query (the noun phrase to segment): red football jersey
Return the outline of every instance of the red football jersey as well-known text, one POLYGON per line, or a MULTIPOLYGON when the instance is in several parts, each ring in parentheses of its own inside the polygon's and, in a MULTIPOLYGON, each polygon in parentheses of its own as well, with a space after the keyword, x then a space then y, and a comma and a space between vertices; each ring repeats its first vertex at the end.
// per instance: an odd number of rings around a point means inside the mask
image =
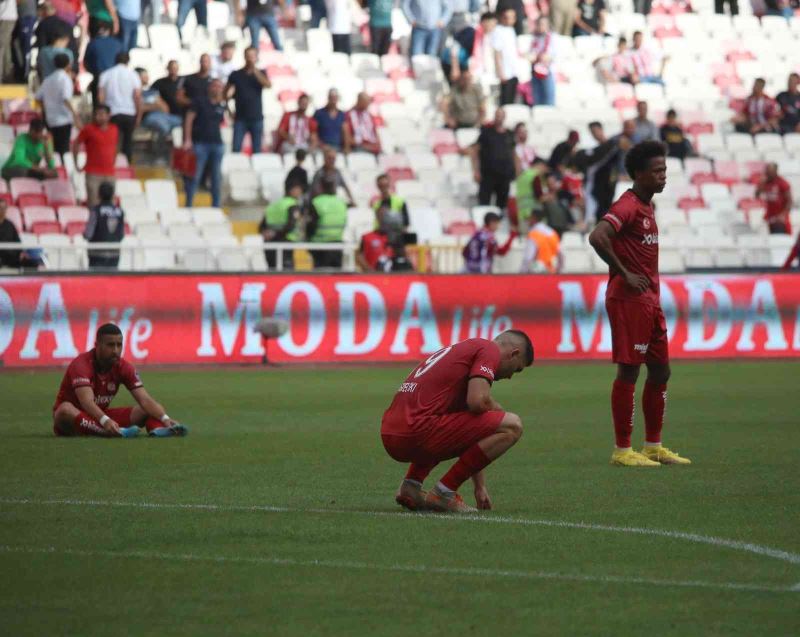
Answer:
POLYGON ((612 205, 609 212, 602 218, 614 227, 616 234, 612 242, 614 251, 625 268, 634 273, 646 276, 650 281, 650 285, 646 291, 641 294, 629 286, 619 272, 610 267, 606 298, 636 301, 656 305, 660 305, 658 266, 658 232, 652 203, 644 203, 632 190, 628 190, 612 205))
POLYGON ((491 384, 494 380, 500 363, 500 350, 494 342, 479 338, 472 338, 444 348, 435 353, 413 370, 398 390, 392 403, 383 416, 381 432, 385 434, 412 435, 433 425, 437 416, 448 413, 467 411, 467 389, 469 378, 478 377, 487 379, 491 384))
POLYGON ((105 373, 98 372, 95 366, 95 350, 93 349, 76 357, 67 368, 58 393, 54 409, 64 402, 69 402, 80 409, 80 404, 74 390, 81 387, 92 387, 94 394, 95 404, 102 409, 108 408, 122 384, 130 391, 143 385, 134 366, 122 358, 117 362, 105 373))
POLYGON ((788 182, 781 177, 776 177, 775 179, 765 182, 761 189, 761 197, 766 204, 765 220, 768 220, 774 217, 779 217, 783 214, 791 200, 791 188, 788 182))

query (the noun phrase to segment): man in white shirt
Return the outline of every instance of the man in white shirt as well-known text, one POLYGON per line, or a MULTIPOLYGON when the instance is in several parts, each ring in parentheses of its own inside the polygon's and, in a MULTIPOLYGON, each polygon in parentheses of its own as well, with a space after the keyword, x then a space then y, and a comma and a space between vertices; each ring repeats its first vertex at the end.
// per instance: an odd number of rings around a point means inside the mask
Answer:
POLYGON ((352 22, 351 13, 350 0, 325 0, 328 28, 332 35, 333 48, 334 52, 341 52, 350 55, 352 50, 351 43, 351 26, 352 22))
POLYGON ((503 11, 499 17, 499 24, 493 31, 491 35, 491 46, 494 52, 495 70, 500 83, 500 106, 515 103, 518 83, 517 72, 517 63, 519 56, 517 46, 516 34, 514 27, 517 12, 510 8, 503 11))
POLYGON ((211 79, 218 79, 226 85, 230 75, 236 68, 236 63, 233 59, 235 51, 235 43, 231 41, 227 41, 222 44, 219 55, 212 57, 211 79))
POLYGON ((119 53, 115 59, 116 65, 101 74, 98 87, 98 103, 104 103, 109 107, 111 114, 111 122, 117 126, 120 132, 121 146, 121 151, 131 162, 132 156, 133 133, 142 116, 141 91, 141 82, 137 73, 128 67, 129 57, 128 53, 119 53))
POLYGON ((71 102, 74 91, 73 82, 69 72, 70 60, 66 54, 57 54, 54 59, 55 71, 46 78, 40 87, 35 97, 42 105, 45 120, 52 137, 54 151, 60 155, 63 165, 64 155, 70 151, 71 130, 74 122, 76 128, 80 128, 79 120, 71 102))

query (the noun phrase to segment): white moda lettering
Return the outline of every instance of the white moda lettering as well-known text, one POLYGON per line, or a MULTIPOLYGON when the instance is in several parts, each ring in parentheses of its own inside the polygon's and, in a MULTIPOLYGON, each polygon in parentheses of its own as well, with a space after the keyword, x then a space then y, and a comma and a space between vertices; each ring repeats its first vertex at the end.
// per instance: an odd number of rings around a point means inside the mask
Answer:
POLYGON ((579 281, 566 281, 558 283, 558 287, 561 293, 561 339, 555 350, 559 353, 575 353, 577 349, 573 334, 576 327, 582 352, 592 351, 592 345, 597 331, 598 323, 600 324, 600 337, 596 352, 611 352, 611 333, 609 321, 605 309, 605 295, 607 283, 603 282, 597 286, 594 303, 590 311, 587 307, 586 298, 584 297, 583 286, 579 281))
POLYGON ((2 355, 11 343, 13 337, 15 324, 15 316, 13 303, 9 294, 2 288, 0 288, 0 355, 2 355))
POLYGON ((642 354, 646 354, 648 350, 650 344, 646 343, 644 344, 634 344, 634 351, 635 351, 642 354))
POLYGON ((658 240, 659 234, 657 233, 642 234, 642 245, 658 245, 659 241, 658 240))
POLYGON ((417 383, 413 382, 406 382, 402 384, 398 390, 398 393, 413 393, 417 387, 417 383))
POLYGON ((488 375, 493 379, 495 378, 495 371, 490 368, 484 365, 481 365, 480 368, 481 371, 488 375))
POLYGON ((428 353, 435 352, 443 346, 438 329, 436 318, 427 284, 418 281, 410 283, 402 312, 399 318, 397 330, 389 352, 394 355, 410 353, 407 343, 408 332, 414 329, 420 330, 423 341, 420 349, 421 353, 428 353))
POLYGON ((755 347, 753 335, 757 325, 763 325, 767 333, 767 339, 764 348, 771 351, 788 350, 788 344, 783 329, 772 282, 765 279, 756 281, 754 286, 750 304, 747 309, 740 337, 735 348, 740 351, 753 351, 755 347))
POLYGON ((733 327, 733 301, 730 293, 724 285, 712 279, 687 280, 684 285, 688 293, 688 309, 687 336, 684 346, 684 351, 716 351, 725 345, 730 337, 733 327))
POLYGON ((289 284, 281 291, 276 301, 274 316, 289 321, 289 329, 277 341, 280 347, 291 356, 298 357, 310 355, 319 347, 325 335, 327 319, 325 303, 321 293, 312 283, 305 281, 297 281, 289 284), (308 318, 308 331, 305 343, 298 343, 294 341, 292 328, 296 326, 297 320, 292 320, 292 306, 294 299, 297 294, 304 294, 309 305, 308 318))
POLYGON ((339 295, 339 328, 338 341, 333 353, 343 355, 354 355, 369 354, 379 346, 385 334, 387 318, 386 304, 380 291, 376 286, 363 282, 339 282, 334 285, 339 295), (359 295, 367 301, 368 309, 366 318, 367 326, 366 334, 360 342, 356 343, 356 299, 359 295))
POLYGON ((263 355, 264 351, 261 336, 254 330, 255 326, 262 318, 261 305, 261 297, 267 285, 262 283, 246 283, 242 285, 238 301, 233 312, 229 312, 222 283, 199 283, 197 287, 202 296, 201 323, 201 343, 196 352, 199 357, 212 357, 217 355, 217 350, 213 343, 213 327, 215 323, 224 354, 231 357, 244 320, 244 343, 240 354, 250 356, 263 355))
POLYGON ((19 356, 25 360, 37 359, 41 356, 37 346, 39 337, 42 332, 52 332, 55 342, 55 348, 52 353, 52 357, 58 359, 74 358, 79 353, 75 347, 67 310, 64 301, 60 283, 46 283, 41 286, 38 300, 24 344, 19 356))

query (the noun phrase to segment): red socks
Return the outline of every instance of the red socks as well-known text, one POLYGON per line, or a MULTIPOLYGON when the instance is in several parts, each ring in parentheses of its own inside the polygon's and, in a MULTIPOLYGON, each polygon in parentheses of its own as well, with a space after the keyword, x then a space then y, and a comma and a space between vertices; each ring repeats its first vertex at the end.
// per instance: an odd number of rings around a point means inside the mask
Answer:
POLYGON ((444 486, 453 491, 457 491, 461 484, 487 466, 491 462, 476 442, 461 455, 459 459, 444 476, 440 481, 444 486))
POLYGON ((649 382, 645 382, 642 398, 642 406, 645 418, 646 437, 645 438, 646 443, 656 444, 661 442, 661 433, 663 425, 666 405, 667 385, 657 385, 649 382))
POLYGON ((617 379, 614 382, 611 397, 612 413, 617 447, 622 449, 631 447, 631 436, 633 428, 635 405, 635 400, 634 396, 635 384, 630 384, 617 379))
POLYGON ((100 425, 98 421, 93 418, 83 411, 80 411, 73 421, 73 435, 104 436, 108 435, 105 429, 100 425))
POLYGON ((150 417, 149 416, 145 422, 145 427, 147 432, 149 433, 154 430, 165 426, 160 420, 150 417))

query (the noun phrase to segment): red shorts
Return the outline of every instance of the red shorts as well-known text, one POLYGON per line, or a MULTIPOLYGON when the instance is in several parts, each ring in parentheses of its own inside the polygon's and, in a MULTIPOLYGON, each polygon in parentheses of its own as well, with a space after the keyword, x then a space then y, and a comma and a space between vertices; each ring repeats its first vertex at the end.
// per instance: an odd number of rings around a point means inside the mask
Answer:
POLYGON ((619 364, 637 365, 642 363, 665 364, 669 363, 668 342, 665 318, 661 307, 637 302, 626 301, 619 299, 606 299, 606 307, 611 327, 613 358, 613 362, 619 364))
MULTIPOLYGON (((131 416, 133 407, 124 407, 120 408, 113 408, 103 409, 104 413, 117 423, 121 427, 127 427, 131 425, 131 416)), ((53 428, 54 434, 58 436, 65 436, 72 435, 59 430, 54 422, 53 428)))
POLYGON ((506 413, 502 411, 490 411, 479 414, 469 412, 460 412, 445 414, 435 419, 431 424, 417 432, 408 435, 382 434, 383 444, 388 454, 398 462, 412 462, 417 464, 430 465, 459 456, 471 446, 496 432, 506 413))

